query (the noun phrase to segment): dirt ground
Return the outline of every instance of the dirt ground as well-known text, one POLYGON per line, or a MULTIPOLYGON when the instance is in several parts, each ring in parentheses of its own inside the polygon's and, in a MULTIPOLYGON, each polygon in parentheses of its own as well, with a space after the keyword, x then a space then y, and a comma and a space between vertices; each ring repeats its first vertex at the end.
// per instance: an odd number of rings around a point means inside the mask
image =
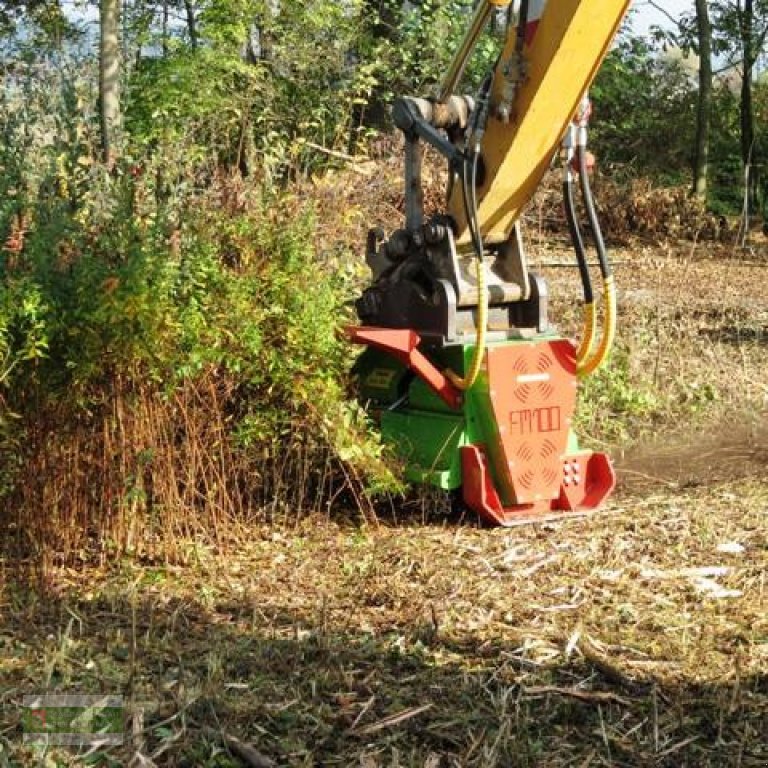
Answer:
MULTIPOLYGON (((768 418, 768 258, 762 245, 753 252, 686 244, 663 249, 640 244, 615 253, 622 328, 613 369, 587 388, 582 427, 588 442, 610 446, 619 466, 620 488, 605 509, 592 516, 534 527, 492 531, 445 515, 440 498, 382 508, 377 522, 346 521, 335 513, 287 528, 259 527, 233 553, 190 544, 186 565, 123 561, 106 568, 63 568, 49 574, 44 592, 21 587, 6 570, 0 594, 0 765, 266 766, 467 767, 575 766, 761 767, 768 765, 768 418), (46 691, 124 694, 129 725, 129 743, 78 757, 73 753, 33 751, 21 744, 22 695, 46 691)), ((535 247, 535 262, 553 286, 552 314, 567 332, 575 331, 576 275, 564 251, 535 247)))

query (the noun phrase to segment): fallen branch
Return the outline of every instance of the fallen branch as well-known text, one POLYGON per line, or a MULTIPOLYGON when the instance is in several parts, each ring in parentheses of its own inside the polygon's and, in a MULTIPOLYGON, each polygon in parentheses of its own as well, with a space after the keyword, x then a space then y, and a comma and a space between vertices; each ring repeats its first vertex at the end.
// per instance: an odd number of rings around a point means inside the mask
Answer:
POLYGON ((368 700, 363 706, 353 722, 349 730, 354 731, 360 721, 368 711, 375 701, 377 696, 373 695, 368 700))
POLYGON ((557 686, 546 685, 542 686, 528 687, 524 688, 524 696, 530 696, 550 694, 554 694, 568 697, 590 703, 602 703, 611 702, 620 704, 626 706, 630 706, 631 702, 611 692, 595 691, 590 691, 574 688, 565 688, 557 686))
POLYGON ((209 727, 204 727, 203 732, 208 736, 220 740, 229 751, 251 768, 277 768, 277 764, 271 759, 261 754, 253 747, 234 736, 223 731, 218 731, 209 727))
MULTIPOLYGON (((303 140, 301 143, 305 146, 328 156, 353 164, 357 164, 367 162, 368 158, 358 156, 357 157, 335 150, 323 146, 308 140, 303 140)), ((364 175, 368 175, 366 172, 360 171, 364 175)))
POLYGON ((412 718, 432 708, 434 704, 431 703, 409 709, 395 715, 389 716, 377 722, 354 731, 357 735, 368 735, 399 724, 412 718))
POLYGON ((583 637, 578 644, 578 648, 586 660, 602 674, 607 679, 611 682, 615 683, 629 690, 640 691, 647 691, 651 686, 648 682, 635 679, 631 676, 624 673, 618 666, 614 664, 603 654, 599 651, 592 641, 585 637, 583 637))
POLYGON ((703 738, 701 734, 697 734, 687 738, 660 752, 656 756, 657 760, 670 755, 703 738))

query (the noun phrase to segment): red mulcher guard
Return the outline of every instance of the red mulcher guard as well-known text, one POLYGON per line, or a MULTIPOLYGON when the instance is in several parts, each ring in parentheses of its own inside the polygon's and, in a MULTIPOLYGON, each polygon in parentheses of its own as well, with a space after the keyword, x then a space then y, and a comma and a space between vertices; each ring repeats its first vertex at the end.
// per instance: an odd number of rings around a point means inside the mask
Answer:
POLYGON ((567 452, 575 408, 577 385, 575 347, 569 340, 557 339, 494 346, 487 350, 485 362, 488 380, 488 397, 495 425, 492 436, 484 445, 469 445, 461 449, 463 493, 466 504, 489 523, 506 526, 588 512, 599 507, 615 487, 615 473, 608 455, 586 451, 567 452))

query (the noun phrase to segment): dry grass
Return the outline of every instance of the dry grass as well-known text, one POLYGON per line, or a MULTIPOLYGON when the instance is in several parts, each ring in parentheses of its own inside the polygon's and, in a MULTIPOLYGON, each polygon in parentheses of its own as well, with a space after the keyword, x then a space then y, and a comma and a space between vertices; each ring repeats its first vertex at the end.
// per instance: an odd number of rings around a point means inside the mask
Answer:
POLYGON ((319 441, 305 440, 298 428, 256 451, 243 449, 232 436, 232 414, 239 401, 237 383, 222 371, 210 370, 168 394, 155 385, 117 380, 105 384, 89 410, 50 406, 31 413, 17 457, 24 460, 24 478, 4 500, 2 516, 6 539, 0 551, 30 557, 43 573, 62 560, 89 560, 95 556, 103 564, 124 551, 135 557, 160 557, 181 563, 187 560, 186 541, 199 536, 215 542, 231 541, 233 534, 243 534, 254 521, 284 520, 292 509, 310 515, 324 508, 324 502, 349 486, 330 447, 319 441))
MULTIPOLYGON (((462 524, 393 520, 365 529, 314 519, 291 529, 257 529, 237 553, 199 550, 196 565, 182 568, 125 562, 107 572, 60 570, 53 575, 45 598, 8 585, 3 594, 3 742, 21 764, 33 757, 18 746, 21 693, 42 690, 121 691, 129 697, 132 715, 144 724, 132 747, 161 765, 238 765, 219 753, 210 729, 236 735, 281 765, 450 766, 763 766, 768 758, 764 736, 768 725, 768 596, 764 585, 768 551, 765 529, 768 486, 758 478, 682 492, 661 489, 620 496, 599 516, 536 528, 489 531, 462 524)), ((127 749, 112 756, 122 765, 131 757, 127 749)))

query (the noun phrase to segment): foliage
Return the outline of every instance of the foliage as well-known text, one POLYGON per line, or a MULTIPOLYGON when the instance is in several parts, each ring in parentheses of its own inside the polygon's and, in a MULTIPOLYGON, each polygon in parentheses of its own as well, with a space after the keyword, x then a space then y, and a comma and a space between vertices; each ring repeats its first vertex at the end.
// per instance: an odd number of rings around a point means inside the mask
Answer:
POLYGON ((711 12, 714 23, 716 53, 724 55, 731 65, 742 63, 744 55, 748 53, 755 58, 748 63, 751 69, 762 50, 768 33, 768 2, 764 0, 749 0, 745 3, 738 0, 718 0, 713 2, 711 12))
MULTIPOLYGON (((368 58, 376 62, 381 91, 379 95, 388 100, 403 94, 430 94, 435 92, 468 26, 470 18, 476 4, 470 0, 423 0, 402 11, 402 4, 388 0, 390 16, 399 15, 399 25, 388 37, 374 40, 368 58)), ((464 88, 470 93, 477 89, 498 53, 499 44, 492 31, 481 38, 470 62, 464 80, 464 88)))
POLYGON ((586 435, 593 435, 597 432, 614 441, 625 442, 628 438, 630 421, 646 420, 661 409, 661 402, 651 381, 633 365, 632 349, 625 345, 618 345, 611 356, 610 363, 584 382, 580 400, 579 425, 586 435))
POLYGON ((719 213, 732 213, 740 209, 743 195, 743 170, 739 149, 740 132, 739 125, 739 96, 732 88, 718 88, 715 94, 715 101, 712 113, 712 131, 710 149, 710 161, 711 171, 709 203, 713 210, 719 213))
MULTIPOLYGON (((685 45, 680 49, 659 50, 654 43, 624 34, 609 55, 591 90, 595 105, 593 142, 600 155, 601 166, 617 180, 647 177, 664 185, 685 185, 689 179, 694 145, 696 84, 693 60, 686 60, 685 50, 693 50, 691 18, 682 19, 675 41, 685 45)), ((709 161, 711 175, 708 204, 711 211, 719 215, 733 215, 740 211, 743 196, 744 174, 740 147, 741 137, 739 80, 733 68, 720 73, 713 96, 711 141, 709 161)), ((767 86, 759 80, 753 84, 753 106, 755 117, 753 156, 758 170, 762 167, 768 141, 765 118, 767 86)), ((724 51, 725 41, 720 38, 720 51, 724 51)))
POLYGON ((0 33, 6 37, 22 30, 27 36, 36 37, 38 42, 58 43, 75 33, 74 27, 66 17, 60 3, 55 0, 0 0, 0 33))
POLYGON ((369 67, 354 68, 349 55, 359 42, 362 3, 332 4, 321 2, 283 5, 274 13, 271 4, 254 0, 228 4, 204 3, 198 18, 201 47, 182 40, 173 40, 167 57, 144 59, 132 78, 128 127, 137 142, 156 146, 161 151, 177 145, 185 146, 192 161, 235 166, 261 176, 270 183, 296 172, 310 170, 323 158, 309 144, 333 147, 346 142, 354 105, 365 97, 370 87, 369 67))
MULTIPOLYGON (((765 196, 766 179, 761 178, 767 150, 764 122, 754 104, 754 88, 758 81, 758 65, 768 34, 768 4, 763 0, 748 0, 744 2, 729 0, 719 0, 708 4, 707 12, 711 20, 711 37, 709 43, 719 69, 719 92, 716 104, 710 105, 710 117, 716 125, 712 140, 719 152, 715 159, 715 188, 710 203, 716 212, 732 212, 740 207, 738 188, 748 185, 753 203, 765 196), (719 119, 725 105, 731 109, 725 120, 719 119), (738 120, 736 129, 731 136, 729 123, 734 119, 738 120), (744 168, 751 165, 750 178, 744 179, 744 168), (736 103, 732 97, 737 91, 739 95, 736 103)), ((698 21, 695 13, 683 13, 678 19, 666 14, 672 25, 654 30, 656 39, 686 52, 700 53, 702 43, 699 39, 698 21)))
MULTIPOLYGON (((347 402, 343 379, 351 352, 336 334, 342 305, 352 295, 347 275, 327 272, 315 257, 312 206, 221 171, 202 187, 183 165, 170 176, 168 159, 135 145, 133 155, 110 170, 95 160, 98 150, 90 114, 77 115, 78 83, 47 69, 60 88, 38 87, 38 77, 19 81, 19 97, 7 99, 0 126, 7 139, 0 152, 7 197, 1 210, 5 246, 0 284, 0 382, 5 434, 0 436, 0 450, 6 466, 0 490, 10 501, 5 512, 40 543, 54 531, 20 522, 32 507, 45 508, 52 494, 58 498, 49 523, 73 533, 73 547, 96 528, 119 548, 130 546, 134 524, 121 530, 124 520, 154 520, 160 531, 172 529, 167 515, 204 515, 224 484, 228 517, 239 509, 250 516, 267 495, 285 511, 298 491, 305 494, 334 492, 326 476, 337 474, 362 499, 366 476, 378 487, 389 482, 381 450, 356 406, 347 402), (57 486, 74 454, 81 465, 100 469, 102 498, 94 505, 57 486), (209 490, 202 498, 189 487, 179 434, 192 452, 223 457, 213 469, 197 470, 209 490), (285 453, 297 449, 312 457, 300 470, 284 462, 285 453), (115 424, 115 408, 134 411, 115 424), (107 436, 106 442, 85 438, 89 432, 107 436), (180 510, 175 494, 191 506, 180 510), (122 457, 116 466, 109 445, 122 457)), ((69 478, 71 488, 91 476, 84 470, 81 478, 69 478)))
MULTIPOLYGON (((355 143, 371 124, 380 129, 387 121, 384 115, 395 95, 430 92, 439 80, 465 29, 473 4, 464 0, 427 0, 404 9, 392 0, 377 3, 361 0, 340 4, 315 0, 310 3, 277 5, 259 0, 242 0, 228 3, 202 2, 196 22, 202 45, 193 45, 188 36, 168 41, 164 30, 154 29, 154 48, 168 51, 164 57, 144 57, 131 77, 127 125, 135 140, 160 147, 183 143, 192 158, 218 161, 262 176, 269 183, 314 170, 327 160, 316 146, 342 150, 355 143)), ((473 90, 498 51, 498 43, 489 34, 482 39, 467 76, 467 88, 473 90)))
POLYGON ((635 173, 648 173, 665 182, 678 183, 689 171, 692 150, 695 107, 694 90, 690 74, 677 59, 662 58, 647 39, 624 35, 608 55, 591 92, 595 104, 594 127, 594 143, 601 155, 601 163, 610 166, 632 165, 635 173))

